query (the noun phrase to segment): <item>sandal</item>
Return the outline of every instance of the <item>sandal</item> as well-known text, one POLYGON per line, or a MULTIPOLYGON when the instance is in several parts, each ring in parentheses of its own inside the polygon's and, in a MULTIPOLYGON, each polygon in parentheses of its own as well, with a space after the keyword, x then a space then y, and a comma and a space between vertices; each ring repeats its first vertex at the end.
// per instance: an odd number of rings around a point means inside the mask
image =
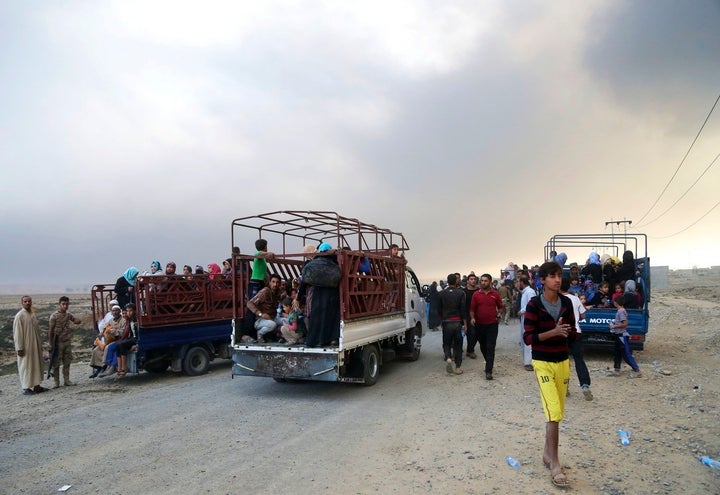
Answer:
POLYGON ((552 482, 556 487, 565 488, 569 487, 569 482, 564 472, 561 471, 555 474, 551 474, 551 478, 552 482))
POLYGON ((120 370, 117 372, 117 376, 120 377, 120 378, 125 376, 126 375, 126 371, 124 370, 120 370))

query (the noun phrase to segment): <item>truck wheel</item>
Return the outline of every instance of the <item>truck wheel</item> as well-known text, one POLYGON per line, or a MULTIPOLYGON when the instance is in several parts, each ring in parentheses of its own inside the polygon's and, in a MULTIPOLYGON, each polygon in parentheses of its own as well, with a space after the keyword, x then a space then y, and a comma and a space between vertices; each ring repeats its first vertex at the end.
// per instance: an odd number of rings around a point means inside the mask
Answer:
POLYGON ((204 347, 196 346, 198 347, 193 347, 188 350, 183 360, 183 370, 190 376, 195 376, 207 373, 210 361, 208 352, 204 347))
POLYGON ((419 358, 421 349, 420 345, 422 334, 422 328, 419 322, 415 329, 414 334, 414 338, 412 354, 408 361, 417 361, 419 358))
POLYGON ((380 368, 380 355, 377 346, 373 345, 368 345, 363 348, 363 381, 366 386, 374 385, 377 381, 380 368))
POLYGON ((144 365, 144 369, 151 373, 161 373, 167 370, 167 369, 170 364, 169 360, 160 360, 156 361, 150 362, 144 365))

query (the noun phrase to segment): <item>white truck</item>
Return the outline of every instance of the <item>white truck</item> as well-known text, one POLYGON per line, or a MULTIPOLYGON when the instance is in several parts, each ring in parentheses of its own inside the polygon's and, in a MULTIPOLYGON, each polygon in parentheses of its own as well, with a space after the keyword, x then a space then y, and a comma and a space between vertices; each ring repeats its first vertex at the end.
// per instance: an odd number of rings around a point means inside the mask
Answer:
POLYGON ((278 211, 235 219, 232 223, 232 242, 235 247, 239 240, 253 242, 260 237, 268 241, 268 250, 275 253, 275 258, 268 261, 268 274, 276 273, 285 281, 300 278, 302 267, 307 258, 302 247, 327 242, 338 248, 336 254, 341 276, 339 285, 340 307, 339 339, 336 344, 319 347, 275 342, 253 343, 242 342, 240 336, 247 305, 246 291, 254 255, 234 254, 232 262, 238 286, 233 289, 232 375, 271 377, 277 381, 300 380, 335 381, 372 385, 376 383, 383 362, 394 359, 414 361, 419 358, 422 338, 427 330, 425 307, 418 278, 407 265, 404 254, 409 248, 402 234, 325 211, 278 211), (391 256, 390 249, 393 244, 398 246, 401 256, 391 256))

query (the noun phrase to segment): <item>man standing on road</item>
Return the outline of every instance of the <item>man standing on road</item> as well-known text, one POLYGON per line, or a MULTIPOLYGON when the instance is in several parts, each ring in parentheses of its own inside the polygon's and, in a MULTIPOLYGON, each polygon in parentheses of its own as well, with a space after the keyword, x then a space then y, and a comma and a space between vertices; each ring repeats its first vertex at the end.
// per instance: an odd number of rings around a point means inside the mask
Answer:
POLYGON ((474 351, 475 346, 477 343, 477 332, 474 325, 470 323, 469 309, 471 304, 472 297, 479 288, 477 284, 478 280, 476 275, 471 271, 467 278, 466 285, 463 289, 465 296, 465 313, 463 317, 465 322, 467 345, 467 357, 475 360, 477 356, 474 351))
POLYGON ((486 273, 480 276, 480 289, 472 296, 470 311, 470 323, 475 326, 481 351, 485 360, 485 375, 487 380, 493 380, 493 370, 496 344, 498 333, 498 323, 500 315, 504 307, 500 295, 496 290, 492 288, 492 276, 486 273))
POLYGON ((447 280, 449 287, 439 293, 439 313, 442 321, 443 341, 443 350, 446 363, 446 371, 451 374, 463 374, 461 367, 462 361, 462 355, 463 335, 462 337, 463 316, 465 313, 465 296, 462 290, 458 286, 458 279, 456 274, 449 274, 447 280), (455 367, 453 370, 453 355, 455 362, 455 367))
POLYGON ((526 344, 531 345, 534 370, 540 389, 541 400, 546 418, 546 432, 543 461, 550 469, 552 483, 559 487, 568 487, 569 483, 562 469, 558 454, 559 436, 559 422, 563 420, 566 394, 570 375, 568 352, 569 343, 576 339, 575 319, 571 300, 560 293, 562 274, 562 268, 557 262, 546 262, 539 268, 539 276, 544 288, 543 293, 532 298, 526 307, 523 338, 526 344))
POLYGON ((48 390, 40 385, 43 379, 43 357, 41 337, 38 320, 32 310, 32 298, 24 295, 21 300, 22 308, 16 315, 13 322, 13 336, 17 357, 17 365, 19 377, 24 396, 44 392, 48 390))
POLYGON ((503 304, 503 309, 501 312, 501 317, 505 325, 509 325, 509 322, 508 322, 512 308, 512 281, 508 279, 509 280, 503 280, 498 290, 503 304))
POLYGON ((71 344, 72 336, 72 332, 69 326, 71 322, 77 325, 82 322, 80 319, 67 312, 69 305, 69 299, 66 295, 59 298, 59 309, 50 316, 48 337, 50 346, 50 354, 54 356, 53 362, 50 365, 53 371, 54 383, 54 388, 60 387, 59 374, 59 370, 61 363, 63 368, 63 381, 65 386, 75 386, 77 383, 70 381, 70 365, 72 361, 72 349, 71 344))
POLYGON ((563 276, 560 292, 572 301, 575 319, 575 327, 578 334, 578 338, 569 344, 569 350, 574 360, 576 372, 581 389, 586 400, 589 401, 593 400, 593 395, 590 389, 591 382, 589 372, 586 364, 584 360, 584 350, 582 342, 580 338, 581 329, 579 323, 579 321, 585 318, 585 309, 578 297, 568 292, 571 284, 570 278, 563 276))
POLYGON ((533 296, 537 296, 536 292, 532 286, 528 276, 522 273, 517 280, 518 288, 521 294, 519 314, 520 322, 520 344, 524 368, 528 371, 533 371, 532 360, 532 348, 523 341, 524 327, 524 317, 527 305, 533 296))

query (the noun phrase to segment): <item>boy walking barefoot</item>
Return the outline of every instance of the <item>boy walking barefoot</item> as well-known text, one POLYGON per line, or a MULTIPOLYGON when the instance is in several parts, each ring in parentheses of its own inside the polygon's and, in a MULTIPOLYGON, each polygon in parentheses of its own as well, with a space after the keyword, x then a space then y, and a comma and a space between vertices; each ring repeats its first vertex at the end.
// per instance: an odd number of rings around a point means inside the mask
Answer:
POLYGON ((550 469, 552 483, 559 487, 568 487, 569 483, 560 463, 558 451, 559 437, 559 422, 563 419, 565 401, 570 374, 569 357, 569 343, 577 339, 572 301, 560 293, 562 277, 562 267, 554 261, 544 263, 539 270, 539 276, 544 288, 543 293, 532 298, 526 306, 523 339, 526 345, 532 345, 532 364, 538 381, 542 403, 546 420, 546 434, 543 455, 543 463, 550 469))

